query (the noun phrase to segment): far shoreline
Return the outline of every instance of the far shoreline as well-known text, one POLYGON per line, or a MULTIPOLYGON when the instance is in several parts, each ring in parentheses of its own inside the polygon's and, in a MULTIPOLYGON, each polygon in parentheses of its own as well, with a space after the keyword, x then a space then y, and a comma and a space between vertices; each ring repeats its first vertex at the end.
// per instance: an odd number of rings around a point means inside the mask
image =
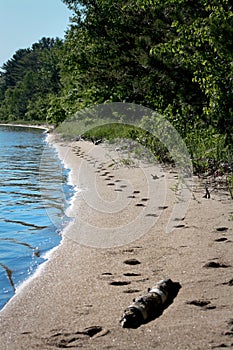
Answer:
POLYGON ((0 126, 18 127, 31 128, 32 128, 44 130, 47 132, 51 132, 49 131, 53 130, 53 126, 44 125, 40 125, 34 124, 36 125, 30 124, 22 124, 6 123, 0 123, 0 126))

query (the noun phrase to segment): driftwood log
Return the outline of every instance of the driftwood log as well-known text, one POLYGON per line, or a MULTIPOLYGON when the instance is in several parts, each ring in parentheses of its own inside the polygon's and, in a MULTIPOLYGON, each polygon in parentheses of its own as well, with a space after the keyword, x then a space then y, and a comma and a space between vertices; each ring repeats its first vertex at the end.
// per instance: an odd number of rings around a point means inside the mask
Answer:
POLYGON ((170 279, 165 280, 161 280, 154 286, 151 289, 149 288, 146 294, 135 299, 131 305, 126 308, 120 321, 122 328, 138 328, 141 324, 146 323, 160 316, 165 308, 166 308, 171 304, 178 293, 181 286, 178 282, 174 282, 170 279))

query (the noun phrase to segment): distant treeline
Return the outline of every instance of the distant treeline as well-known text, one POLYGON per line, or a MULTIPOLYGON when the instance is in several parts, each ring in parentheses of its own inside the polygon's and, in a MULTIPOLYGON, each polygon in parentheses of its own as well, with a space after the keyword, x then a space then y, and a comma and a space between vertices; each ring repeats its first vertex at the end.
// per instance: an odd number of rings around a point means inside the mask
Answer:
POLYGON ((231 148, 233 141, 233 111, 232 106, 233 86, 233 17, 232 2, 228 0, 123 0, 88 0, 84 1, 62 0, 74 14, 64 40, 44 38, 30 48, 17 51, 13 57, 3 65, 0 77, 0 121, 14 121, 18 120, 42 122, 46 121, 56 125, 82 108, 108 102, 131 102, 148 107, 166 116, 179 132, 190 144, 198 138, 212 138, 215 143, 217 137, 221 138, 220 146, 231 148))
POLYGON ((61 50, 64 44, 60 39, 56 39, 42 38, 39 42, 32 45, 32 48, 18 50, 11 59, 6 62, 3 66, 0 75, 0 120, 13 122, 19 120, 29 122, 33 121, 38 122, 45 122, 51 99, 58 95, 61 91, 61 81, 59 63, 61 56, 61 50))

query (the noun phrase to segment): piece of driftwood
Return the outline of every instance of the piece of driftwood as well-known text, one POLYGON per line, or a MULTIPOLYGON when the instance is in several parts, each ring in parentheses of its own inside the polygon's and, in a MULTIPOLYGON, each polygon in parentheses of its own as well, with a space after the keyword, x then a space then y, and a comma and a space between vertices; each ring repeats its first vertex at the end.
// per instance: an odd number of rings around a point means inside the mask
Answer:
POLYGON ((120 321, 122 328, 138 328, 141 324, 146 323, 160 316, 167 307, 171 304, 178 293, 181 287, 181 286, 178 282, 174 282, 170 279, 160 281, 154 286, 151 289, 149 288, 146 294, 135 299, 132 304, 125 309, 122 319, 120 321))

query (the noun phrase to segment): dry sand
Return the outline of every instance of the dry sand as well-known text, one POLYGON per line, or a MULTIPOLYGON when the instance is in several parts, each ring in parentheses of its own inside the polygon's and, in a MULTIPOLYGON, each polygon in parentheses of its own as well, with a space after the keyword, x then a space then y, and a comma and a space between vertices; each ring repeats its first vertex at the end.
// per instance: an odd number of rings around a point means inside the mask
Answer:
POLYGON ((164 349, 168 350, 233 348, 233 238, 232 201, 226 193, 211 192, 211 199, 202 198, 206 190, 196 179, 193 193, 182 205, 177 188, 177 171, 147 164, 136 167, 127 167, 124 161, 117 160, 117 151, 112 153, 103 145, 96 146, 80 141, 70 144, 57 144, 60 156, 71 170, 71 181, 81 190, 76 196, 68 215, 73 216, 75 220, 66 231, 61 245, 53 251, 49 260, 39 270, 33 279, 26 283, 0 314, 0 348, 5 350, 34 349, 56 349, 60 348, 75 349, 114 349, 125 350, 164 349), (135 329, 122 329, 119 322, 125 308, 132 303, 132 299, 143 294, 158 281, 164 278, 170 278, 183 286, 171 305, 156 319, 135 329), (128 259, 137 259, 141 264, 129 265, 124 262, 128 259), (178 211, 174 209, 177 203, 181 205, 178 211), (159 176, 154 179, 150 174, 159 176), (172 228, 170 233, 165 232, 172 228))

